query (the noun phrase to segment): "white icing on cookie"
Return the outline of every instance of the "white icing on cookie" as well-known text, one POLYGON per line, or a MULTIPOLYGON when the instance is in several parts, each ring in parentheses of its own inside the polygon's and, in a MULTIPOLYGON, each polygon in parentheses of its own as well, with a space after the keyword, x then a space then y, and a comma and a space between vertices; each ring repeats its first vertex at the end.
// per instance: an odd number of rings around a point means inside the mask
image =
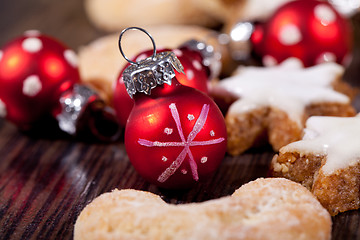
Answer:
POLYGON ((331 174, 339 169, 343 169, 356 164, 360 161, 360 152, 359 141, 357 141, 360 135, 360 117, 359 115, 355 117, 324 117, 317 116, 309 118, 306 123, 306 127, 304 136, 302 140, 292 143, 280 149, 281 153, 297 151, 303 154, 327 155, 327 160, 325 164, 322 168, 323 174, 331 174))
POLYGON ((345 0, 347 1, 341 0, 329 0, 329 2, 341 15, 346 17, 349 18, 356 14, 359 10, 360 4, 359 0, 345 0))
POLYGON ((280 65, 273 67, 242 67, 238 69, 236 75, 223 80, 213 89, 215 93, 223 95, 231 95, 240 98, 230 106, 229 111, 232 114, 248 112, 261 107, 268 107, 280 109, 288 114, 291 119, 301 125, 301 121, 306 106, 312 103, 332 102, 339 103, 349 103, 350 99, 345 95, 336 91, 332 88, 332 84, 337 78, 343 74, 344 70, 342 66, 335 63, 325 63, 315 66, 307 68, 303 68, 301 62, 296 59, 288 59, 280 65))

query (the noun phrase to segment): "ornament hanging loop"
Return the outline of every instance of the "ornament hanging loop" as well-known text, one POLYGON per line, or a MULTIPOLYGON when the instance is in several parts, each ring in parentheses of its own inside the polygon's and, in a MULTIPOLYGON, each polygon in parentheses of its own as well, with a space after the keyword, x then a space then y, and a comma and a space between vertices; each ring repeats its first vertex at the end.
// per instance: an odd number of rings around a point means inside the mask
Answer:
POLYGON ((122 38, 125 32, 129 30, 138 30, 144 32, 151 40, 153 47, 153 53, 152 58, 155 59, 156 55, 156 46, 155 42, 153 38, 150 34, 150 33, 145 30, 145 29, 138 27, 129 27, 125 29, 120 33, 119 40, 119 42, 118 43, 120 52, 126 61, 133 65, 133 64, 137 65, 138 63, 131 60, 125 55, 122 48, 121 43, 122 38))
POLYGON ((122 73, 123 80, 127 91, 131 99, 135 93, 140 92, 150 95, 151 90, 159 85, 165 84, 171 85, 172 78, 176 77, 175 76, 175 70, 180 73, 183 73, 183 67, 179 60, 173 52, 169 51, 164 52, 156 53, 156 46, 154 40, 150 34, 145 30, 141 28, 137 27, 129 27, 122 31, 119 37, 119 48, 122 55, 130 64, 122 73), (139 30, 143 32, 149 36, 152 42, 153 46, 153 56, 140 60, 137 62, 132 61, 126 57, 122 50, 121 43, 122 37, 125 32, 130 29, 134 29, 139 30))

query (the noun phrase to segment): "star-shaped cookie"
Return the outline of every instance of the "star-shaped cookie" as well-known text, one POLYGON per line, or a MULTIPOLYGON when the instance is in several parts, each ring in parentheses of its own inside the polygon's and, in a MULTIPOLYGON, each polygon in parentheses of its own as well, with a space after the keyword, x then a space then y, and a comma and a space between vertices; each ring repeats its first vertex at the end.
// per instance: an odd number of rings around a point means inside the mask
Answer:
POLYGON ((280 65, 273 67, 240 67, 233 76, 222 80, 213 89, 213 94, 217 97, 237 99, 230 106, 226 115, 226 121, 228 132, 228 150, 230 154, 237 155, 259 143, 269 142, 275 151, 289 143, 300 139, 304 123, 309 116, 316 115, 339 116, 355 116, 355 111, 351 104, 351 96, 354 90, 341 80, 344 70, 342 66, 335 63, 325 63, 305 69, 298 59, 289 59, 280 65))
POLYGON ((322 204, 332 215, 336 215, 337 213, 353 209, 358 209, 360 205, 360 143, 358 139, 360 135, 360 115, 353 117, 310 117, 307 121, 302 140, 291 143, 281 148, 279 154, 274 156, 271 164, 271 168, 274 176, 281 176, 303 184, 317 197, 322 204))

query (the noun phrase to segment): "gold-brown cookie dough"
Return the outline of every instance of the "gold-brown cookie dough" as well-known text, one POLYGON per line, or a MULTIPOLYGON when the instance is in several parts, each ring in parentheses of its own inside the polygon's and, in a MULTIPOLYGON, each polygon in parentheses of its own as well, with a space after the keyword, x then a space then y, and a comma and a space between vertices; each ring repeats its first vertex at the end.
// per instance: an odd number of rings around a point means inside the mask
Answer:
POLYGON ((160 197, 148 192, 133 190, 115 190, 110 193, 105 193, 93 200, 80 214, 75 224, 74 235, 75 240, 90 239, 173 240, 178 239, 215 240, 259 239, 264 240, 277 239, 331 239, 331 219, 329 214, 305 187, 283 178, 261 178, 244 185, 234 192, 232 196, 225 197, 200 203, 183 204, 175 205, 165 203, 160 197))
POLYGON ((170 1, 166 0, 130 0, 85 0, 84 3, 85 10, 90 21, 97 27, 103 30, 110 31, 118 31, 128 27, 136 26, 141 27, 146 27, 154 25, 167 24, 189 24, 204 26, 216 26, 219 22, 207 14, 201 9, 197 7, 193 4, 193 0, 174 0, 170 1))
POLYGON ((204 0, 193 0, 193 4, 199 9, 203 10, 205 13, 223 23, 226 25, 233 24, 240 21, 266 21, 277 8, 283 4, 293 0, 274 0, 270 1, 266 0, 214 0, 210 1, 204 0))
MULTIPOLYGON (((222 2, 224 6, 226 1, 228 7, 229 5, 228 1, 233 4, 229 6, 232 8, 227 10, 233 14, 228 14, 224 20, 225 24, 225 32, 230 34, 232 29, 236 23, 241 22, 247 21, 254 22, 259 21, 266 22, 277 9, 281 6, 288 2, 292 1, 294 0, 274 0, 270 1, 266 0, 250 0, 246 1, 232 0, 215 0, 215 2, 222 2), (238 4, 234 4, 235 1, 238 4)), ((207 1, 205 0, 194 0, 197 1, 207 1)))
POLYGON ((284 177, 300 183, 309 189, 318 199, 325 208, 333 215, 346 211, 360 208, 360 153, 357 139, 360 133, 360 116, 346 118, 336 117, 313 117, 309 118, 306 124, 305 133, 302 140, 290 144, 280 149, 279 155, 275 155, 271 163, 271 171, 273 176, 284 177))

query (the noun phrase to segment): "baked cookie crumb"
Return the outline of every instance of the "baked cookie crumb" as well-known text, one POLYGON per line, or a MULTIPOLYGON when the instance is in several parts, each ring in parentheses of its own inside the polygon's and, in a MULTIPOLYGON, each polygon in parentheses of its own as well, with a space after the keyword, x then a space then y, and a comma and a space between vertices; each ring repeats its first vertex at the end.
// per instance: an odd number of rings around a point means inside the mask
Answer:
POLYGON ((281 148, 279 154, 274 156, 271 163, 271 167, 272 175, 278 177, 284 177, 294 181, 300 183, 312 192, 326 209, 333 215, 346 211, 360 208, 360 150, 357 139, 360 134, 360 117, 327 117, 310 117, 306 124, 305 133, 302 140, 291 143, 281 148))

